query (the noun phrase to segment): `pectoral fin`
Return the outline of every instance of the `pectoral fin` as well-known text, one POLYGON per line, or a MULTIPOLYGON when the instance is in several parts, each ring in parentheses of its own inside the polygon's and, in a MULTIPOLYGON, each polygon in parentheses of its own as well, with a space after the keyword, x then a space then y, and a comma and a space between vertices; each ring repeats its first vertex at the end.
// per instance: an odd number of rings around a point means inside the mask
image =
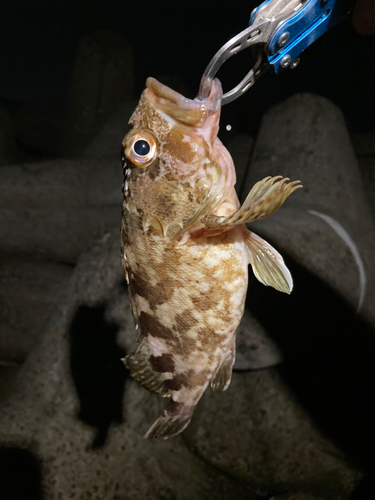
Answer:
POLYGON ((241 207, 230 215, 226 217, 222 217, 210 215, 202 217, 201 222, 210 228, 221 228, 260 220, 270 215, 278 210, 282 205, 289 195, 302 186, 299 181, 295 181, 287 183, 288 179, 281 176, 267 177, 255 184, 241 207))
POLYGON ((253 271, 257 279, 263 284, 267 286, 271 286, 279 291, 290 294, 293 288, 293 281, 290 273, 284 262, 282 256, 268 243, 260 237, 249 231, 249 234, 246 240, 250 264, 252 265, 253 271))

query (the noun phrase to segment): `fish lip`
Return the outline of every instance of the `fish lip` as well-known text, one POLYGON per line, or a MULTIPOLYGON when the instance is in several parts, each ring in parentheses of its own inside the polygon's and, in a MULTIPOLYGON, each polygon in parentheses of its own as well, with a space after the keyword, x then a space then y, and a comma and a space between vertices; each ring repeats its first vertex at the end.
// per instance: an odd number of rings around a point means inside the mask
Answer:
POLYGON ((210 111, 215 113, 220 108, 222 100, 223 93, 222 86, 220 80, 216 78, 213 80, 207 77, 202 81, 199 92, 195 100, 197 102, 201 102, 205 104, 206 108, 210 111))
POLYGON ((154 100, 164 100, 163 104, 176 104, 180 109, 184 109, 188 110, 193 109, 200 109, 200 104, 190 99, 185 97, 181 94, 160 82, 152 77, 148 77, 146 81, 146 88, 152 90, 153 94, 154 100))
POLYGON ((153 78, 149 77, 146 81, 146 97, 156 108, 164 112, 172 118, 185 124, 194 125, 199 127, 203 125, 209 115, 215 113, 220 109, 222 96, 222 87, 220 81, 217 79, 206 81, 205 88, 208 97, 202 98, 199 94, 194 100, 187 98, 153 78))

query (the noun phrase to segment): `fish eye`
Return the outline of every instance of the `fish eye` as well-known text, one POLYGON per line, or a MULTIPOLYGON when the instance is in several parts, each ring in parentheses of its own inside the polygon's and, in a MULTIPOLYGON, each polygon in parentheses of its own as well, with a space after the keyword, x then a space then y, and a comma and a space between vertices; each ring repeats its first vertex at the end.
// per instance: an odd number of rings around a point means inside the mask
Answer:
POLYGON ((146 140, 140 139, 135 142, 133 148, 135 153, 140 156, 147 156, 150 151, 151 148, 149 144, 146 140))
POLYGON ((156 140, 150 132, 146 131, 143 131, 133 136, 126 145, 125 150, 126 155, 133 164, 141 166, 148 166, 152 162, 155 157, 156 153, 156 140))

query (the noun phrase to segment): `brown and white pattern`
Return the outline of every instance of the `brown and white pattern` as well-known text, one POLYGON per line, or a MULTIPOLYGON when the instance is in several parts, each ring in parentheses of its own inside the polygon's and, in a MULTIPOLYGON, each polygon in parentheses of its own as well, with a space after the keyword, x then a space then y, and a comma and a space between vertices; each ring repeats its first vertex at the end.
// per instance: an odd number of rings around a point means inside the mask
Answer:
POLYGON ((276 211, 290 194, 300 186, 297 182, 285 183, 289 179, 267 178, 256 184, 241 209, 234 190, 235 172, 231 157, 217 137, 222 92, 220 83, 215 79, 208 98, 204 101, 186 99, 153 79, 148 79, 139 104, 131 118, 133 128, 124 139, 124 198, 122 224, 122 259, 129 287, 133 313, 139 334, 136 352, 123 360, 133 376, 147 389, 171 399, 164 412, 145 435, 149 438, 169 437, 182 431, 188 424, 197 403, 209 384, 216 390, 224 390, 229 386, 235 355, 235 333, 243 313, 247 287, 247 266, 250 261, 256 275, 263 283, 289 293, 292 287, 290 274, 276 250, 246 228, 245 223, 264 217, 276 211))

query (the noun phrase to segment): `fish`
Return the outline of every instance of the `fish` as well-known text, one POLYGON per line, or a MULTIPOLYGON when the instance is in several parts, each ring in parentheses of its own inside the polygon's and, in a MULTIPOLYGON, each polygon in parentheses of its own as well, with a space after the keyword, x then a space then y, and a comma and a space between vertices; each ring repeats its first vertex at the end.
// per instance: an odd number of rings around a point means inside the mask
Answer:
POLYGON ((236 174, 231 156, 218 137, 222 95, 222 87, 218 78, 205 83, 205 96, 189 99, 150 77, 129 122, 131 126, 122 143, 122 158, 124 173, 122 218, 121 223, 121 257, 129 292, 131 308, 138 334, 135 351, 122 359, 132 377, 150 392, 169 398, 166 408, 143 437, 150 439, 172 437, 183 431, 189 423, 198 402, 209 385, 216 391, 225 391, 230 384, 235 356, 235 333, 243 315, 248 283, 248 268, 249 262, 257 279, 265 285, 289 294, 293 287, 292 278, 280 254, 267 242, 247 228, 246 224, 265 218, 278 210, 291 193, 302 187, 300 181, 292 181, 282 176, 266 177, 255 184, 241 207, 235 190, 236 174))

